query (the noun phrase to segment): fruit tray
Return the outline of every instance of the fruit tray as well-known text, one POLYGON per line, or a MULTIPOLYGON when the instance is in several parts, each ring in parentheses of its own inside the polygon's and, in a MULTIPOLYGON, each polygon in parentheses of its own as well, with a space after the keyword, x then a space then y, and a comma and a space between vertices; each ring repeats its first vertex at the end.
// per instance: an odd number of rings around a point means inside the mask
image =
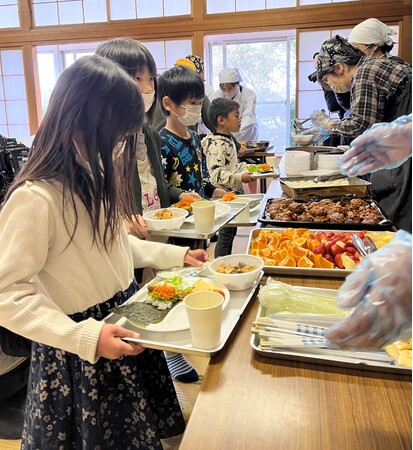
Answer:
MULTIPOLYGON (((361 232, 353 230, 307 230, 318 236, 322 236, 316 239, 325 241, 324 248, 321 250, 315 247, 312 251, 314 254, 314 266, 310 267, 277 265, 272 265, 274 256, 271 249, 272 241, 266 242, 262 245, 263 251, 252 245, 257 239, 262 232, 276 233, 281 238, 288 231, 284 228, 256 228, 251 230, 247 247, 247 253, 259 256, 264 260, 264 264, 263 271, 268 274, 299 276, 322 277, 331 278, 344 278, 352 273, 357 264, 352 264, 347 255, 347 248, 332 247, 343 244, 340 242, 327 242, 334 239, 334 236, 329 237, 329 235, 346 234, 351 236, 361 232), (336 267, 317 267, 315 264, 316 259, 324 265, 328 266, 332 265, 327 263, 316 254, 331 254, 333 263, 336 267), (346 256, 336 261, 337 254, 345 254, 346 256), (345 268, 341 268, 337 267, 337 263, 343 267, 345 264, 345 268), (269 249, 271 253, 267 254, 269 249)), ((394 233, 386 231, 382 232, 375 231, 370 233, 375 235, 375 244, 380 248, 393 238, 394 233)), ((289 256, 290 250, 287 250, 286 258, 289 256)), ((320 241, 317 246, 321 245, 320 241)), ((280 248, 278 244, 276 248, 280 248)), ((291 242, 295 243, 293 239, 291 242)))
POLYGON ((319 221, 305 221, 287 220, 271 219, 271 218, 268 212, 268 207, 273 201, 285 202, 289 200, 292 202, 301 203, 307 205, 311 202, 317 202, 328 199, 333 201, 335 204, 339 204, 345 207, 350 201, 356 198, 352 195, 346 196, 336 196, 326 197, 314 196, 311 200, 307 199, 276 199, 272 198, 262 203, 260 213, 257 220, 265 226, 289 227, 298 228, 337 229, 338 230, 379 230, 377 231, 393 230, 393 223, 388 219, 375 201, 371 199, 362 199, 376 211, 381 218, 380 222, 376 223, 364 223, 360 222, 350 223, 323 222, 319 221))

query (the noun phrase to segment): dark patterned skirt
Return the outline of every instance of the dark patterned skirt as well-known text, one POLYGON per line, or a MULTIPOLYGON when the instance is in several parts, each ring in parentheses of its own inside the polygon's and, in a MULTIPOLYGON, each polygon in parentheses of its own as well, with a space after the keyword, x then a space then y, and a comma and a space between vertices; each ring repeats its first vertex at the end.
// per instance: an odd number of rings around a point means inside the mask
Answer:
MULTIPOLYGON (((115 449, 123 450, 132 449, 163 449, 160 440, 183 433, 185 424, 165 360, 163 352, 149 349, 137 356, 124 356, 115 360, 100 358, 96 364, 92 364, 74 354, 55 348, 37 343, 33 343, 31 364, 28 387, 25 421, 21 449, 57 450, 76 449, 92 450, 115 449)), ((107 316, 111 309, 121 304, 137 291, 137 284, 133 282, 126 291, 117 293, 112 299, 71 316, 77 323, 90 317, 100 320, 107 316)))

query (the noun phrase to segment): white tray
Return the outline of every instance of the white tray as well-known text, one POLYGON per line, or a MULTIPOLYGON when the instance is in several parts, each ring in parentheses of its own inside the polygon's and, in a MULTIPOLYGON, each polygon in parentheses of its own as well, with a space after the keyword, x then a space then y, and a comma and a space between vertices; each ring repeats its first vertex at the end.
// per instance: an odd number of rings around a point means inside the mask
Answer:
MULTIPOLYGON (((252 226, 256 225, 258 221, 258 217, 261 209, 265 194, 257 193, 259 194, 240 194, 236 197, 242 199, 246 198, 250 199, 255 202, 256 201, 260 202, 255 206, 249 210, 248 219, 244 213, 237 216, 229 222, 226 226, 252 226)), ((232 207, 236 206, 231 204, 241 203, 241 202, 234 201, 232 202, 222 202, 232 207)))
MULTIPOLYGON (((407 375, 411 375, 412 371, 410 367, 399 366, 391 363, 369 360, 365 360, 340 356, 340 350, 318 349, 313 349, 309 350, 304 348, 299 351, 284 349, 263 349, 259 347, 259 338, 256 334, 252 334, 250 341, 251 347, 260 355, 268 358, 285 359, 310 363, 334 366, 347 367, 363 370, 386 372, 398 373, 407 375), (316 354, 315 351, 320 351, 321 354, 316 354)), ((301 288, 307 290, 314 292, 337 292, 333 290, 313 288, 305 288, 301 288)), ((259 305, 256 318, 265 316, 265 308, 259 305)), ((387 354, 383 349, 383 355, 387 354)))
POLYGON ((207 357, 211 357, 217 354, 224 346, 251 299, 260 282, 264 273, 262 270, 259 276, 251 288, 243 291, 230 291, 230 299, 228 307, 223 312, 223 319, 221 333, 221 342, 219 346, 215 348, 206 350, 196 348, 192 344, 191 338, 189 330, 173 332, 157 332, 140 329, 134 326, 125 318, 112 313, 105 318, 105 322, 115 324, 134 331, 140 334, 140 339, 144 347, 186 354, 193 354, 207 357))

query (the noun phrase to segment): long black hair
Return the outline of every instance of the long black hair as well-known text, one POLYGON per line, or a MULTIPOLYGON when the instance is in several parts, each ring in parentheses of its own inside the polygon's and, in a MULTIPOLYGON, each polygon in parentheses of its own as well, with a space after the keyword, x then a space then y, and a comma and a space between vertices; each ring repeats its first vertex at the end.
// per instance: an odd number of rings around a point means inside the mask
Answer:
POLYGON ((153 104, 146 114, 148 123, 150 123, 151 120, 156 107, 157 85, 157 70, 155 61, 152 55, 144 45, 133 39, 124 37, 122 38, 115 38, 101 44, 96 49, 95 54, 106 57, 116 62, 133 78, 135 77, 136 73, 141 71, 146 67, 148 67, 149 73, 154 79, 154 83, 155 95, 153 104))
MULTIPOLYGON (((75 200, 75 195, 79 197, 87 209, 92 224, 94 241, 98 238, 107 249, 118 234, 122 216, 131 217, 136 211, 131 193, 132 164, 128 164, 129 170, 120 176, 117 172, 113 157, 115 147, 129 135, 134 134, 141 125, 144 117, 144 107, 141 95, 134 82, 118 65, 106 58, 95 55, 82 57, 76 61, 60 75, 51 96, 47 111, 33 142, 28 159, 8 191, 5 200, 22 184, 27 181, 41 180, 56 181, 61 183, 63 191, 63 211, 68 211, 67 207, 72 206, 74 213, 74 228, 65 217, 65 225, 72 240, 77 228, 78 216, 75 200), (100 229, 99 219, 104 213, 104 230, 100 229)), ((119 159, 134 160, 135 155, 131 155, 129 150, 123 153, 119 159)))

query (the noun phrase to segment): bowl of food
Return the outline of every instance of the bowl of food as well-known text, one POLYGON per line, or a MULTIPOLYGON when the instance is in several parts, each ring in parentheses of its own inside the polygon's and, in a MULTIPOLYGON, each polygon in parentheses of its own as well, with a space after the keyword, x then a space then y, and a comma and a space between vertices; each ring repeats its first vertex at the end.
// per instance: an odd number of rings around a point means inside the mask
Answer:
POLYGON ((250 288, 258 277, 264 265, 263 259, 253 255, 239 254, 234 254, 215 259, 209 264, 209 269, 216 279, 230 290, 239 291, 250 288))
POLYGON ((261 150, 265 150, 269 147, 270 143, 270 141, 260 140, 250 140, 246 142, 248 150, 249 149, 253 149, 258 151, 261 150))
POLYGON ((147 212, 143 214, 143 218, 147 224, 149 230, 157 231, 164 230, 168 231, 177 230, 181 227, 189 213, 186 209, 170 207, 147 212))
POLYGON ((305 134, 307 135, 301 134, 291 134, 291 136, 293 140, 296 145, 309 145, 311 144, 313 139, 313 135, 311 134, 305 134))

